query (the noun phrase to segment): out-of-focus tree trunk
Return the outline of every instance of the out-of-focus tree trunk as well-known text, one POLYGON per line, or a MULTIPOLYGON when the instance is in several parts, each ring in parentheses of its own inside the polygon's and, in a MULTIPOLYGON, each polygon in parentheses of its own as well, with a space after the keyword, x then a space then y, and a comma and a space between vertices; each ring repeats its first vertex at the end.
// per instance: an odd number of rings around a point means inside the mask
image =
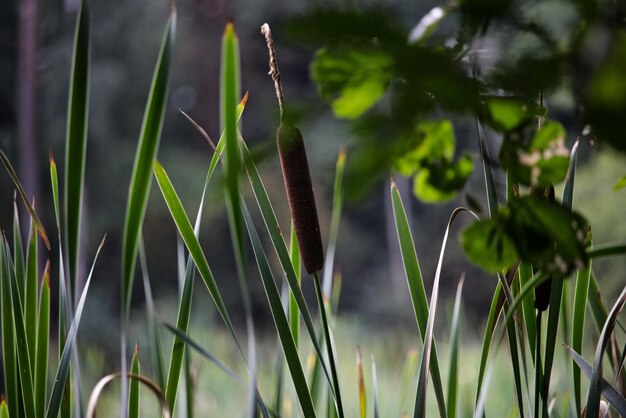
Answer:
MULTIPOLYGON (((28 197, 39 196, 39 175, 37 153, 38 149, 35 139, 36 134, 35 130, 36 118, 35 102, 36 94, 38 30, 38 0, 20 0, 19 6, 18 47, 18 84, 17 88, 18 106, 17 122, 18 126, 18 133, 19 175, 28 197)), ((22 222, 23 227, 27 227, 28 222, 22 222)), ((25 210, 23 219, 28 219, 25 210)))

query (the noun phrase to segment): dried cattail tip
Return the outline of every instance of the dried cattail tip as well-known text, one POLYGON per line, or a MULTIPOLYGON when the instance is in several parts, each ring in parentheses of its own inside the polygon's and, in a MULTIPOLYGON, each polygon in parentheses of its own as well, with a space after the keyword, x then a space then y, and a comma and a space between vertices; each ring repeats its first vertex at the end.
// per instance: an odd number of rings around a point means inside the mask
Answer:
POLYGON ((323 249, 315 201, 303 139, 299 129, 289 122, 282 122, 279 127, 276 136, 281 165, 292 218, 304 267, 308 273, 312 274, 321 270, 324 260, 323 249))

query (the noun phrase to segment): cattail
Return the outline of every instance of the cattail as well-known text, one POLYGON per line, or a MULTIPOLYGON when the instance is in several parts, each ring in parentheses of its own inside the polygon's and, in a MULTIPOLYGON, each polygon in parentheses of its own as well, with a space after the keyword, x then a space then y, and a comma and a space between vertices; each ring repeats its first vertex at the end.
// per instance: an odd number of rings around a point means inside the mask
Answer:
POLYGON ((323 266, 324 258, 323 249, 317 212, 305 148, 301 132, 296 126, 285 120, 284 100, 272 37, 269 25, 265 24, 261 28, 261 32, 265 37, 269 53, 270 74, 273 80, 279 104, 281 122, 276 134, 277 146, 291 214, 304 267, 309 274, 319 272, 323 266))

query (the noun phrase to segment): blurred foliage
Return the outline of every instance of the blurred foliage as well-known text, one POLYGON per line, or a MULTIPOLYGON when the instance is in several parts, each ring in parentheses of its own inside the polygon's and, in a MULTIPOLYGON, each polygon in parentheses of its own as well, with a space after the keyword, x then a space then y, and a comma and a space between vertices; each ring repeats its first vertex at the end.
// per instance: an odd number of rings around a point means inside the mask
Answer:
MULTIPOLYGON (((314 11, 291 20, 287 26, 290 35, 304 45, 319 47, 311 63, 311 75, 323 100, 329 102, 336 118, 346 119, 359 140, 354 144, 347 176, 348 195, 361 195, 391 170, 412 178, 414 196, 429 204, 453 199, 464 187, 473 170, 473 154, 495 168, 504 168, 511 184, 542 189, 565 180, 569 164, 568 137, 588 138, 626 152, 626 143, 620 121, 626 114, 626 55, 625 8, 623 2, 579 0, 520 1, 462 0, 458 4, 434 7, 410 30, 402 25, 403 19, 392 11, 358 6, 314 11), (469 119, 486 125, 503 138, 497 160, 480 154, 478 144, 470 145, 472 153, 455 156, 455 122, 469 119), (553 112, 546 104, 559 95, 570 97, 572 104, 565 114, 558 108, 553 112), (569 121, 569 132, 559 120, 569 121), (372 18, 380 15, 380 25, 372 18)), ((492 220, 475 223, 462 234, 462 245, 470 259, 490 271, 502 270, 519 258, 545 270, 566 274, 586 263, 582 240, 587 223, 581 216, 532 194, 510 199, 492 220)))

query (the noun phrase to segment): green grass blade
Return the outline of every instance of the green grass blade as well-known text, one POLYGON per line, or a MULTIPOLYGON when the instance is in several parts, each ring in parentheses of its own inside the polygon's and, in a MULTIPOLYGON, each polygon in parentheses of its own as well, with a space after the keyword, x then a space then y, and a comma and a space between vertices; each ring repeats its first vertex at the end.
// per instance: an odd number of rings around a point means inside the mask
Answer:
POLYGON ((332 388, 334 388, 336 403, 336 407, 337 413, 340 418, 343 418, 344 415, 339 382, 336 360, 335 348, 333 344, 329 322, 327 317, 329 316, 327 307, 328 302, 322 293, 320 280, 317 272, 313 274, 314 286, 318 303, 318 307, 321 319, 326 345, 326 350, 330 366, 333 383, 332 388))
POLYGON ((45 244, 47 249, 50 250, 50 244, 46 232, 28 198, 14 169, 5 153, 0 148, 0 160, 11 178, 19 193, 33 221, 36 226, 37 230, 45 244))
POLYGON ((373 412, 374 418, 380 418, 379 409, 379 393, 377 373, 376 365, 375 360, 372 354, 372 381, 373 403, 373 412))
POLYGON ((610 312, 604 325, 599 339, 594 358, 593 370, 590 377, 590 382, 587 400, 587 405, 586 418, 598 418, 599 409, 602 390, 601 386, 602 374, 602 361, 610 340, 611 336, 619 315, 626 304, 626 288, 625 286, 610 312))
POLYGON ((19 401, 19 388, 17 367, 15 333, 12 303, 10 289, 10 271, 13 270, 10 260, 6 255, 8 252, 6 240, 3 234, 0 242, 1 246, 0 251, 0 282, 1 302, 2 344, 3 381, 11 415, 16 417, 23 416, 22 405, 19 401))
POLYGON ((1 401, 0 402, 0 418, 9 418, 9 410, 7 404, 4 399, 1 401))
POLYGON ((30 356, 31 365, 35 365, 37 338, 37 308, 38 304, 37 300, 38 296, 38 250, 36 230, 31 221, 31 229, 30 238, 28 244, 26 271, 25 282, 26 286, 24 294, 24 317, 26 329, 26 333, 30 356))
MULTIPOLYGON (((10 270, 7 278, 8 282, 6 289, 10 289, 15 334, 15 338, 17 357, 17 368, 21 391, 20 395, 23 399, 25 418, 35 418, 35 410, 34 406, 35 402, 34 394, 33 379, 31 357, 29 350, 26 328, 24 320, 23 307, 18 288, 18 283, 15 276, 10 270)), ((4 254, 4 258, 10 262, 10 255, 5 244, 4 254)))
POLYGON ((604 257, 620 255, 626 254, 626 242, 618 242, 614 243, 601 244, 596 246, 587 251, 587 254, 590 259, 604 257))
POLYGON ((486 190, 488 204, 488 208, 490 217, 493 217, 499 206, 497 196, 497 191, 494 177, 491 165, 492 164, 487 144, 484 128, 478 118, 476 120, 477 131, 479 143, 479 149, 483 166, 483 172, 486 190))
POLYGON ((37 326, 37 340, 36 351, 35 374, 35 401, 36 417, 41 418, 45 417, 45 405, 47 394, 48 362, 49 350, 50 314, 50 294, 49 271, 50 265, 48 261, 45 268, 42 280, 39 304, 39 310, 37 326))
POLYGON ((346 159, 345 150, 342 148, 339 153, 336 164, 333 192, 333 202, 331 214, 331 219, 329 235, 324 265, 323 276, 323 290, 325 295, 330 295, 331 293, 334 264, 334 260, 343 203, 343 178, 345 169, 346 159))
MULTIPOLYGON (((588 296, 591 278, 591 273, 592 263, 591 259, 586 270, 578 271, 576 281, 573 310, 572 315, 572 350, 578 353, 582 351, 583 337, 584 330, 588 296)), ((581 382, 580 369, 573 366, 572 371, 574 402, 575 406, 576 416, 581 416, 582 411, 581 400, 581 382)), ((589 241, 591 239, 589 233, 589 241)))
POLYGON ((317 335, 315 331, 310 313, 300 287, 286 246, 276 217, 270 201, 260 176, 248 149, 244 141, 241 141, 242 150, 247 174, 254 194, 268 233, 283 270, 291 291, 294 296, 304 323, 327 381, 333 392, 333 397, 336 398, 333 387, 331 376, 325 363, 324 358, 317 335))
MULTIPOLYGON (((602 378, 600 383, 602 394, 611 404, 621 416, 626 416, 626 399, 609 382, 602 378)), ((564 347, 572 357, 574 362, 584 373, 590 379, 593 373, 593 368, 589 363, 570 347, 566 346, 564 347)))
POLYGON ((148 336, 151 342, 148 346, 150 347, 154 371, 158 385, 164 390, 166 383, 166 379, 163 361, 163 352, 161 339, 159 330, 156 326, 155 322, 154 305, 151 286, 147 266, 145 251, 142 238, 139 247, 139 256, 142 275, 145 298, 148 336))
POLYGON ((176 16, 176 10, 172 7, 164 32, 159 54, 151 85, 138 142, 129 190, 124 225, 122 259, 122 307, 124 316, 127 317, 130 307, 132 285, 135 269, 137 251, 152 177, 151 172, 153 163, 156 158, 160 140, 169 88, 169 82, 170 64, 174 39, 176 16))
POLYGON ((211 354, 195 341, 181 330, 168 323, 162 323, 163 328, 164 327, 174 335, 182 340, 190 347, 200 354, 204 358, 213 363, 221 369, 232 378, 239 383, 243 384, 242 379, 233 371, 220 360, 211 354))
POLYGON ((19 290, 21 299, 25 301, 26 277, 26 271, 24 251, 22 239, 22 235, 20 225, 19 213, 16 201, 14 199, 13 209, 14 207, 13 228, 13 249, 14 259, 13 257, 14 272, 19 284, 18 290, 19 290))
POLYGON ((175 190, 168 176, 164 169, 157 160, 154 164, 154 173, 163 196, 180 234, 206 286, 216 305, 217 309, 232 335, 240 351, 242 351, 231 321, 218 288, 203 251, 194 233, 194 231, 175 190))
POLYGON ((549 403, 549 391, 551 378, 551 374, 554 360, 556 340, 558 332, 559 320, 561 309, 563 286, 563 277, 553 277, 550 297, 550 301, 546 334, 545 351, 543 374, 543 388, 544 412, 543 417, 548 418, 547 404, 549 403))
MULTIPOLYGON (((522 307, 525 326, 526 334, 531 352, 534 352, 536 333, 535 310, 532 294, 524 298, 522 302, 522 307)), ((530 264, 522 262, 520 265, 518 273, 519 277, 520 287, 523 287, 532 277, 532 268, 530 264)), ((532 359, 534 365, 535 359, 533 353, 532 359)))
POLYGON ((448 378, 447 414, 448 418, 456 418, 458 394, 458 382, 459 378, 458 371, 459 344, 460 324, 460 318, 462 298, 461 299, 464 280, 464 276, 462 276, 458 284, 455 299, 451 323, 450 340, 450 362, 448 378))
POLYGON ((405 409, 408 402, 409 392, 408 390, 411 384, 412 378, 414 376, 417 366, 417 360, 418 358, 416 349, 411 349, 407 354, 402 370, 402 376, 400 380, 400 384, 398 390, 398 398, 396 414, 392 416, 403 417, 408 416, 408 411, 405 409))
MULTIPOLYGON (((391 196, 395 222, 406 276, 418 328, 423 341, 426 339, 429 311, 424 284, 420 269, 410 228, 399 191, 395 184, 392 180, 391 189, 391 196)), ((432 376, 434 388, 441 417, 446 417, 445 402, 437 352, 436 343, 433 341, 431 352, 431 359, 430 368, 432 376)))
MULTIPOLYGON (((129 385, 128 410, 128 418, 139 418, 140 401, 139 394, 139 380, 133 379, 129 385)), ((131 362, 130 374, 140 376, 139 346, 136 344, 133 356, 131 362)))
MULTIPOLYGON (((418 384, 416 397, 414 417, 419 418, 424 418, 426 411, 426 402, 428 373, 433 345, 434 337, 434 324, 438 299, 440 278, 444 255, 449 234, 450 228, 458 215, 464 211, 468 212, 477 218, 472 212, 464 208, 457 208, 452 212, 446 229, 442 243, 434 280, 429 307, 428 317, 425 336, 424 334, 424 347, 419 368, 418 379, 418 384)), ((445 418, 446 415, 444 411, 441 416, 445 418)), ((400 195, 396 188, 395 195, 400 195)), ((442 406, 445 412, 445 403, 442 406)))
MULTIPOLYGON (((62 241, 61 236, 61 226, 60 222, 61 216, 59 198, 58 174, 52 151, 50 150, 49 155, 51 184, 58 238, 58 262, 59 268, 58 281, 59 285, 58 298, 58 351, 57 349, 59 363, 65 347, 65 340, 67 336, 67 325, 73 309, 73 304, 67 296, 67 291, 62 241)), ((61 412, 61 418, 71 418, 71 390, 70 379, 67 379, 66 385, 64 390, 66 395, 62 397, 61 412)))
POLYGON ((589 290, 588 297, 588 306, 591 312, 598 332, 601 332, 603 326, 608 316, 608 311, 602 297, 597 280, 594 273, 592 268, 591 273, 591 277, 589 290))
POLYGON ((291 375, 299 402, 304 416, 313 418, 316 417, 315 411, 306 380, 294 341, 289 327, 289 323, 285 314, 276 284, 258 234, 245 204, 242 204, 244 219, 252 245, 257 264, 276 327, 281 343, 287 364, 291 375))
POLYGON ((66 337, 53 385, 51 394, 46 412, 46 418, 56 418, 59 412, 63 398, 69 373, 70 365, 72 358, 72 354, 86 299, 96 262, 99 254, 104 244, 106 236, 101 242, 97 250, 80 298, 76 306, 75 314, 66 337))
POLYGON ((486 323, 481 352, 479 367, 479 372, 477 382, 477 387, 475 405, 478 405, 480 395, 483 390, 483 384, 492 343, 495 327, 500 311, 498 308, 498 302, 502 288, 502 282, 498 281, 495 289, 486 323))
MULTIPOLYGON (((300 253, 294 226, 292 220, 290 228, 290 243, 289 247, 290 257, 299 285, 301 282, 301 264, 300 253)), ((300 318, 296 298, 290 290, 289 292, 289 303, 288 308, 291 330, 297 348, 299 344, 299 332, 300 318)))
POLYGON ((568 170, 564 184, 562 199, 562 205, 567 208, 571 210, 573 209, 574 188, 576 169, 577 158, 579 143, 578 139, 573 146, 570 153, 570 158, 568 170))
POLYGON ((65 207, 65 234, 68 262, 70 287, 69 294, 73 304, 76 288, 80 243, 81 208, 84 185, 87 142, 89 98, 90 60, 90 39, 89 8, 87 0, 82 0, 77 19, 75 30, 69 92, 69 100, 67 116, 64 187, 65 195, 64 203, 65 207))

